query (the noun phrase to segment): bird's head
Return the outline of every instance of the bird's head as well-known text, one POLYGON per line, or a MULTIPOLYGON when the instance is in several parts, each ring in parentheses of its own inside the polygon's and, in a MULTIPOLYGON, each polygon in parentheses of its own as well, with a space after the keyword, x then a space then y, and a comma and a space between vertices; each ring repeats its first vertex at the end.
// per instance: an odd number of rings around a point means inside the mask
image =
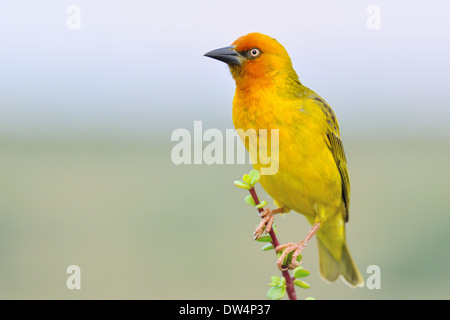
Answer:
POLYGON ((262 86, 267 86, 271 85, 278 79, 288 78, 293 77, 299 79, 293 69, 290 57, 284 47, 275 39, 260 33, 251 33, 240 37, 229 46, 211 51, 204 55, 227 63, 235 80, 238 87, 246 87, 255 85, 262 86))

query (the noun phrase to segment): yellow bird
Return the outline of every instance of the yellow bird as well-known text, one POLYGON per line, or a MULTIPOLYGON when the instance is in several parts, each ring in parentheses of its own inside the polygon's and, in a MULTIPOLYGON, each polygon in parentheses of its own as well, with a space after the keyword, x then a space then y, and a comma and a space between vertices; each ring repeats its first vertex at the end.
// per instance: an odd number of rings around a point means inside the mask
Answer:
MULTIPOLYGON (((233 101, 233 121, 235 128, 245 131, 252 129, 257 131, 263 129, 269 130, 278 129, 279 135, 279 169, 275 174, 261 175, 260 184, 275 201, 279 208, 274 210, 264 209, 263 218, 255 233, 257 237, 270 230, 274 214, 286 212, 293 210, 304 215, 313 226, 307 237, 298 243, 289 243, 276 248, 277 252, 283 251, 283 256, 278 261, 278 266, 283 269, 282 260, 288 253, 293 252, 293 257, 288 267, 292 268, 298 265, 296 258, 303 250, 311 237, 315 234, 318 240, 320 273, 323 278, 333 283, 340 275, 352 287, 363 286, 364 281, 352 259, 346 241, 344 223, 348 222, 350 199, 350 184, 346 160, 340 135, 338 122, 334 112, 324 99, 301 83, 285 48, 276 40, 260 33, 251 33, 237 39, 231 46, 211 51, 204 55, 227 63, 237 86, 233 101)), ((255 169, 261 169, 264 164, 254 163, 255 169)), ((244 143, 249 149, 248 140, 244 139, 244 143)))

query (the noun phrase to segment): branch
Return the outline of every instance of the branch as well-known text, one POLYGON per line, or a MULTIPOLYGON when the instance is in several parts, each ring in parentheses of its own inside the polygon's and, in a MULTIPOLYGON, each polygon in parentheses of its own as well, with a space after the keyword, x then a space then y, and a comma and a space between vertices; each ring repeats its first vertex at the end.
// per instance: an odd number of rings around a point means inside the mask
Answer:
MULTIPOLYGON (((287 270, 282 270, 282 276, 285 278, 286 282, 286 291, 290 300, 297 300, 297 298, 293 282, 293 280, 288 270, 286 269, 287 270)), ((271 242, 274 248, 278 247, 280 244, 278 240, 274 231, 274 228, 272 228, 269 233, 270 236, 272 240, 271 242)), ((249 190, 249 191, 256 205, 259 205, 260 203, 259 199, 253 186, 249 190)), ((260 213, 264 210, 262 208, 258 208, 258 212, 260 213)))
MULTIPOLYGON (((296 262, 293 267, 293 276, 290 275, 289 268, 282 268, 285 266, 280 266, 282 277, 274 276, 271 277, 270 288, 267 293, 268 298, 272 300, 278 300, 283 298, 286 292, 290 300, 297 300, 297 298, 294 285, 306 289, 310 287, 309 284, 299 279, 307 276, 311 273, 296 262)), ((261 222, 254 234, 256 234, 255 239, 262 242, 270 242, 270 244, 265 245, 262 250, 274 249, 279 248, 279 257, 277 261, 277 265, 284 264, 288 261, 291 261, 290 268, 293 260, 300 261, 302 257, 298 249, 293 250, 286 248, 282 250, 286 245, 280 245, 276 235, 275 226, 271 228, 267 235, 260 237, 261 224, 272 224, 273 220, 271 216, 269 220, 261 222)), ((246 203, 257 208, 260 214, 264 212, 264 208, 268 203, 265 201, 260 202, 254 187, 260 178, 259 170, 253 169, 248 174, 244 174, 243 181, 237 180, 233 182, 237 187, 248 190, 251 193, 244 198, 246 203)), ((319 227, 317 223, 308 235, 301 243, 308 242, 310 238, 319 227)), ((261 219, 266 219, 262 215, 261 219)), ((314 299, 310 297, 306 299, 314 299)))

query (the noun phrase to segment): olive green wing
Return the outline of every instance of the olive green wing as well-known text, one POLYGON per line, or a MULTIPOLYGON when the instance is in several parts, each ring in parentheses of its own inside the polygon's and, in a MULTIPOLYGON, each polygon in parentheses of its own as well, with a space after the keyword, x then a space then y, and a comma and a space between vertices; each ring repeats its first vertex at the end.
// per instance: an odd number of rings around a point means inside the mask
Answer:
POLYGON ((347 167, 347 163, 341 138, 340 139, 339 126, 336 117, 332 109, 321 97, 316 94, 315 93, 311 98, 316 101, 325 116, 327 130, 325 138, 327 144, 333 156, 341 177, 342 195, 346 210, 344 218, 346 223, 348 221, 350 200, 350 181, 347 167))

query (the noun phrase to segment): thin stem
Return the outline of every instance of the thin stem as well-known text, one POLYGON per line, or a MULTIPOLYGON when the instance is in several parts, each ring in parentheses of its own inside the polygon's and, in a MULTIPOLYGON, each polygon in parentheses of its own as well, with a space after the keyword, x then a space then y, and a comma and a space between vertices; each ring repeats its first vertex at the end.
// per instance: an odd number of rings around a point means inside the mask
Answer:
MULTIPOLYGON (((283 276, 286 280, 286 289, 288 296, 290 300, 297 300, 296 294, 294 286, 292 277, 291 277, 289 272, 286 268, 286 270, 282 270, 282 274, 283 276)), ((278 247, 280 244, 277 238, 273 228, 272 228, 269 233, 270 236, 272 240, 272 244, 274 248, 278 247)), ((256 205, 258 205, 260 202, 255 190, 253 186, 249 191, 256 205)), ((264 209, 260 208, 258 210, 260 214, 263 210, 264 209)))

